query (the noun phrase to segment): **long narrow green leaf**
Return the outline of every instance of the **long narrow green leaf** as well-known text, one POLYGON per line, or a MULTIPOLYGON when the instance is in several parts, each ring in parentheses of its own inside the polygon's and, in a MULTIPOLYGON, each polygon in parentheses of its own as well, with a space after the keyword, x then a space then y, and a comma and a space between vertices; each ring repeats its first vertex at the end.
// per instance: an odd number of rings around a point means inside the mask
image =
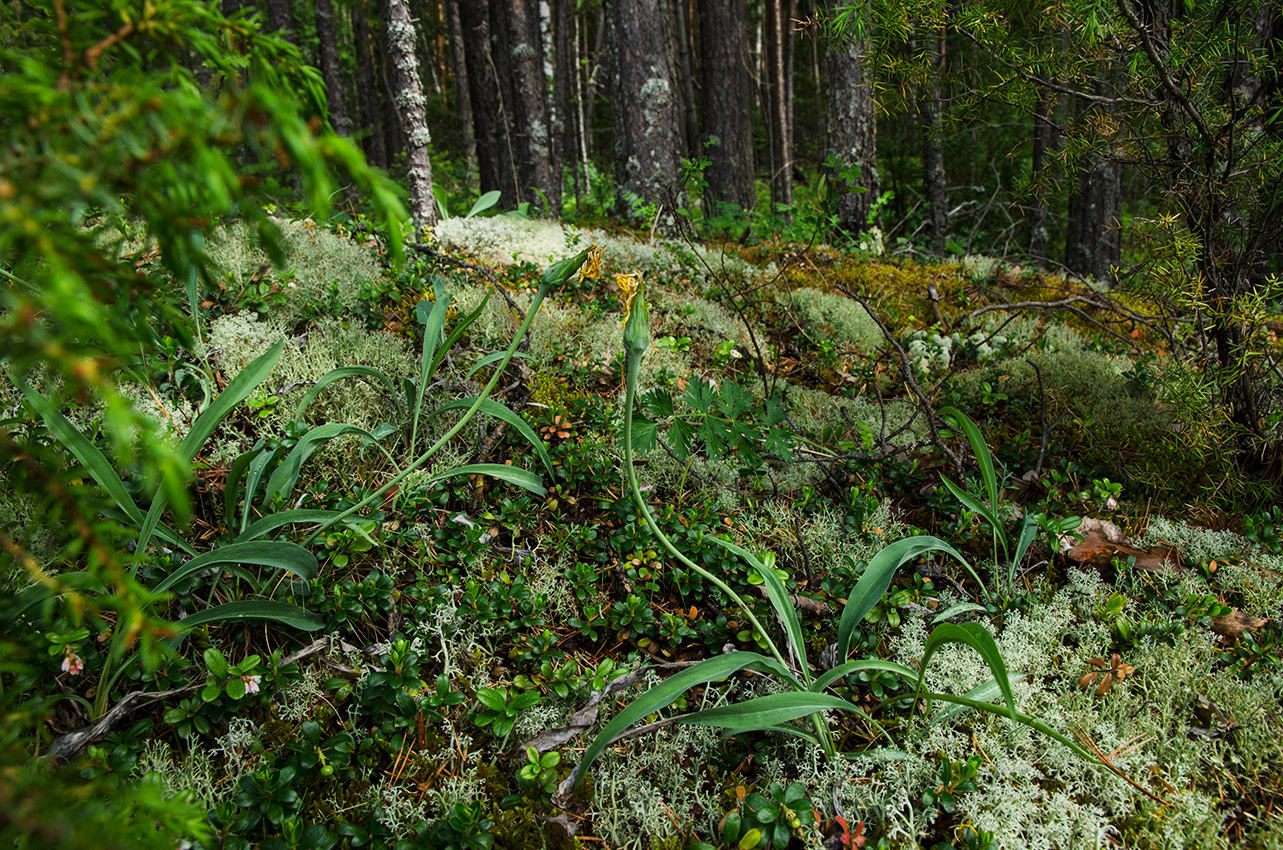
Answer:
POLYGON ((96 446, 69 422, 53 405, 49 400, 15 376, 10 375, 12 382, 22 391, 32 408, 40 415, 55 438, 72 454, 134 524, 141 526, 143 519, 143 513, 126 490, 116 470, 96 446))
POLYGON ((577 786, 600 753, 631 726, 648 715, 667 707, 680 696, 692 688, 711 682, 723 680, 737 672, 748 669, 777 674, 785 679, 790 678, 788 672, 772 659, 753 652, 732 652, 710 658, 677 673, 651 688, 614 716, 598 734, 585 751, 573 774, 573 784, 577 786))
POLYGON ((493 290, 489 290, 476 308, 457 322, 440 346, 433 359, 429 372, 434 375, 441 362, 450 351, 455 344, 484 311, 492 294, 493 290))
POLYGON ((274 567, 294 574, 308 582, 315 576, 318 566, 317 558, 302 546, 286 541, 250 541, 241 543, 233 543, 194 558, 182 564, 152 590, 157 593, 164 592, 191 575, 215 565, 224 564, 251 564, 274 567))
POLYGON ((278 602, 259 600, 247 600, 212 606, 190 615, 176 624, 185 631, 197 626, 221 622, 249 620, 266 620, 305 631, 313 631, 323 628, 325 624, 324 618, 298 606, 278 602))
POLYGON ((861 620, 884 596, 896 571, 906 563, 932 551, 943 551, 961 562, 979 583, 979 579, 963 556, 954 547, 936 537, 924 535, 906 538, 886 546, 870 560, 864 572, 849 596, 840 619, 837 644, 838 658, 844 660, 849 652, 854 634, 861 620))
POLYGON ((756 731, 781 724, 825 710, 840 710, 855 713, 867 718, 867 714, 856 705, 847 700, 829 694, 805 692, 786 692, 768 695, 699 711, 682 716, 676 722, 683 725, 699 725, 723 728, 735 733, 756 731))
MULTIPOLYGON (((971 700, 992 703, 993 699, 1001 696, 1002 688, 997 681, 991 679, 967 692, 963 697, 971 700)), ((969 706, 959 703, 952 703, 945 708, 937 712, 927 726, 934 726, 950 718, 969 710, 969 706)), ((1028 677, 1022 675, 1009 675, 1009 684, 1014 685, 1028 677)), ((995 705, 995 709, 1000 708, 995 705)))
POLYGON ((524 469, 503 464, 482 463, 464 465, 436 474, 430 480, 434 482, 450 477, 478 474, 499 479, 521 487, 540 496, 546 496, 546 491, 539 476, 524 469))
POLYGON ((786 587, 773 568, 765 564, 750 551, 732 542, 715 535, 708 535, 705 539, 739 556, 753 567, 762 578, 767 597, 779 618, 799 666, 804 682, 809 685, 810 676, 806 653, 806 644, 798 614, 790 598, 786 587))
POLYGON ((278 444, 267 449, 254 458, 249 467, 246 478, 245 493, 240 526, 242 532, 249 524, 250 516, 259 486, 268 466, 283 447, 278 444))
POLYGON ((261 503, 265 507, 271 504, 278 497, 288 500, 298 479, 303 464, 314 453, 321 443, 349 434, 358 434, 376 446, 380 444, 376 436, 356 426, 342 423, 329 423, 311 428, 297 441, 270 477, 264 490, 261 503))
MULTIPOLYGON (((31 608, 54 595, 54 589, 44 584, 38 583, 28 587, 14 595, 11 602, 6 606, 0 607, 0 620, 9 624, 10 628, 15 628, 15 620, 31 608)), ((56 575, 57 584, 75 590, 92 590, 104 594, 106 590, 99 577, 85 571, 68 572, 56 575)))
POLYGON ((869 658, 855 661, 845 662, 834 667, 815 679, 811 686, 811 690, 819 692, 852 673, 868 670, 876 670, 893 673, 910 680, 916 680, 917 672, 903 665, 897 663, 875 658, 869 658))
MULTIPOLYGON (((482 399, 478 412, 497 418, 511 426, 530 444, 546 469, 550 477, 555 473, 542 441, 531 427, 517 414, 505 405, 490 399, 482 399)), ((477 399, 470 397, 452 401, 438 407, 432 412, 432 416, 454 409, 469 409, 477 399)))
MULTIPOLYGON (((282 339, 253 361, 234 378, 224 390, 194 422, 191 430, 180 443, 179 454, 189 464, 195 457, 200 448, 219 425, 253 390, 267 378, 279 359, 286 342, 282 339)), ((156 494, 144 520, 137 544, 137 552, 145 552, 168 501, 161 488, 156 494)))
POLYGON ((239 500, 241 486, 244 481, 250 465, 255 458, 264 450, 264 445, 261 440, 251 449, 238 455, 233 462, 224 483, 224 513, 226 525, 230 528, 235 524, 236 505, 239 500))
POLYGON ((1010 566, 1009 581, 1014 581, 1014 575, 1030 546, 1036 537, 1038 530, 1038 521, 1031 513, 1026 512, 1023 518, 1021 532, 1010 566))
POLYGON ((942 415, 952 419, 958 427, 966 436, 977 459, 988 498, 991 512, 996 515, 999 504, 999 490, 991 453, 979 429, 972 420, 955 407, 946 407, 941 410, 942 415))
POLYGON ((941 476, 941 480, 959 502, 967 509, 980 516, 1001 536, 1005 537, 1004 530, 999 524, 997 517, 990 508, 946 477, 941 476))
MULTIPOLYGON (((88 473, 104 490, 116 505, 127 522, 141 528, 145 520, 143 513, 124 486, 114 467, 94 444, 72 425, 53 405, 48 399, 23 383, 11 377, 56 438, 85 468, 88 473)), ((194 553, 194 549, 184 538, 158 522, 154 532, 168 544, 189 553, 194 553)))
POLYGON ((383 372, 372 367, 364 366, 345 366, 331 370, 324 375, 305 393, 296 407, 294 416, 296 420, 301 419, 303 413, 322 391, 335 382, 351 377, 370 378, 388 392, 400 415, 402 404, 396 383, 383 372))
POLYGON ((321 523, 332 519, 342 512, 335 510, 309 509, 279 511, 266 515, 248 526, 236 537, 236 542, 246 542, 254 540, 287 525, 321 523))
MULTIPOLYGON (((466 375, 467 378, 471 378, 475 373, 481 369, 503 360, 507 353, 506 351, 496 351, 481 358, 470 368, 466 375)), ((513 352, 513 358, 527 359, 528 355, 524 352, 513 352)))
POLYGON ((1046 724, 1028 715, 1014 711, 1009 713, 1000 706, 987 702, 956 696, 951 694, 920 691, 912 695, 916 699, 925 699, 930 702, 937 700, 956 704, 1010 718, 1043 734, 1062 744, 1094 765, 1106 766, 1099 759, 1076 742, 1057 732, 1046 724))
POLYGON ((465 218, 471 218, 494 207, 499 201, 502 193, 498 190, 492 190, 481 195, 466 215, 465 218))
POLYGON ((923 680, 931 658, 938 649, 949 643, 959 643, 970 647, 978 653, 989 667, 1007 705, 1010 715, 1014 720, 1016 711, 1008 673, 995 641, 987 629, 978 623, 961 624, 945 623, 935 627, 927 639, 921 660, 916 690, 921 691, 923 680))
POLYGON ((191 430, 180 444, 179 453, 188 463, 194 459, 200 448, 226 417, 268 377, 279 359, 286 341, 282 339, 249 364, 237 375, 211 404, 194 422, 191 430))
POLYGON ((441 284, 439 278, 433 280, 436 299, 425 318, 422 314, 423 300, 416 307, 416 314, 423 320, 424 330, 419 374, 415 389, 413 408, 411 412, 411 442, 410 447, 412 454, 417 444, 418 429, 424 397, 428 383, 434 369, 434 358, 446 321, 450 297, 441 284))

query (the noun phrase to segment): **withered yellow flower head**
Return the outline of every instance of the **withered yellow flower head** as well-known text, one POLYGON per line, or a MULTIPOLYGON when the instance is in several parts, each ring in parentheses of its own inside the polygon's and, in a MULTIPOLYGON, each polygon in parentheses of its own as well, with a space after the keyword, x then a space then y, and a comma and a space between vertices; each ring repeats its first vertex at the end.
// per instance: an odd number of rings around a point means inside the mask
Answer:
POLYGON ((614 281, 625 300, 622 311, 625 321, 631 313, 635 297, 640 288, 641 280, 641 272, 635 271, 630 274, 614 274, 614 281))
POLYGON ((584 263, 579 270, 579 282, 598 279, 601 275, 601 263, 604 256, 604 250, 595 243, 588 250, 587 257, 584 263))

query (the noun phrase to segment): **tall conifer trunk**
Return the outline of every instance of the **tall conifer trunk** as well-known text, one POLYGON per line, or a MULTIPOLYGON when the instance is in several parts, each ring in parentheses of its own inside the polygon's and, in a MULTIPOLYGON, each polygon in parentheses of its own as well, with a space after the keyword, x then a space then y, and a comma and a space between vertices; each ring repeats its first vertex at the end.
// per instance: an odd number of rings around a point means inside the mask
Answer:
POLYGON ((416 50, 416 31, 409 13, 407 0, 388 0, 387 41, 388 58, 395 85, 395 101, 405 140, 411 213, 413 217, 417 237, 437 223, 437 213, 432 188, 432 178, 429 154, 430 137, 426 116, 426 102, 422 87, 416 50))
POLYGON ((751 112, 751 84, 748 43, 748 14, 746 0, 704 0, 700 5, 701 18, 699 27, 704 99, 703 106, 704 154, 710 160, 705 175, 707 186, 704 196, 707 214, 716 215, 721 204, 729 204, 749 211, 755 207, 751 112))
POLYGON ((352 125, 348 109, 335 24, 335 13, 331 0, 314 0, 314 17, 318 38, 321 69, 327 92, 327 107, 331 123, 336 133, 343 136, 351 135, 352 125))
POLYGON ((869 216, 880 190, 876 152, 876 121, 873 82, 866 76, 865 57, 866 44, 858 41, 829 38, 826 54, 827 82, 828 148, 839 173, 831 175, 835 187, 845 192, 838 201, 839 228, 854 236, 869 228, 869 216), (858 174, 850 184, 840 179, 840 172, 858 168, 858 174))
POLYGON ((669 199, 677 186, 682 147, 679 125, 680 99, 673 71, 667 0, 608 0, 606 7, 609 47, 613 72, 610 76, 615 145, 616 213, 623 218, 636 219, 637 205, 669 199))

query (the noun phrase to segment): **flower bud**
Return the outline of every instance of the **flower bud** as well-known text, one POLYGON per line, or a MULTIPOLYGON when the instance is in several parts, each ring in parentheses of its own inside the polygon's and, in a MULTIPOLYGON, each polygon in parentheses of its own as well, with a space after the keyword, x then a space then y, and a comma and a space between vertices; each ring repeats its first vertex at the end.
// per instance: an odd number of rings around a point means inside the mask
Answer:
POLYGON ((639 357, 644 353, 650 342, 650 334, 647 305, 644 297, 642 279, 640 273, 635 272, 631 275, 616 275, 615 280, 625 298, 623 338, 625 349, 629 356, 639 357))
POLYGON ((550 290, 559 288, 590 259, 590 255, 596 256, 595 267, 599 271, 600 261, 599 254, 593 255, 594 250, 598 250, 595 245, 572 257, 561 260, 548 266, 541 278, 541 286, 550 290))

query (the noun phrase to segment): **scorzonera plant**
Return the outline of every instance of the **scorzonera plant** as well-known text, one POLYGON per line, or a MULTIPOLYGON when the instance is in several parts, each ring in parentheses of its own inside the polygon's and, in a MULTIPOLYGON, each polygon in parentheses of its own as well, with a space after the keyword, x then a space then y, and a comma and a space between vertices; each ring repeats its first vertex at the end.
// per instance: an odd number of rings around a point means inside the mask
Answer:
POLYGON ((716 537, 710 540, 744 560, 761 577, 766 594, 784 632, 781 642, 766 629, 749 606, 726 582, 685 555, 659 527, 640 488, 634 463, 633 416, 642 361, 650 340, 649 320, 641 276, 617 274, 616 281, 625 296, 623 342, 625 355, 624 468, 629 490, 643 521, 666 553, 726 595, 763 638, 767 654, 736 650, 704 660, 660 682, 617 713, 589 745, 571 777, 571 787, 578 785, 601 752, 643 718, 666 707, 691 689, 749 669, 775 678, 786 691, 681 715, 671 722, 718 727, 732 734, 768 730, 795 735, 812 742, 831 757, 838 755, 838 743, 822 712, 834 709, 858 714, 885 733, 859 706, 829 690, 850 674, 866 670, 888 671, 915 683, 913 698, 955 703, 958 711, 972 708, 999 714, 1043 732, 1089 760, 1095 760, 1084 748, 1039 721, 1016 711, 1008 672, 991 633, 979 623, 939 624, 928 637, 918 671, 878 658, 847 660, 860 622, 885 594, 896 571, 903 565, 931 552, 944 552, 957 560, 983 586, 965 558, 948 543, 933 536, 917 536, 891 543, 872 558, 850 594, 839 621, 836 665, 820 673, 810 667, 800 617, 776 571, 768 568, 761 557, 731 541, 716 537), (969 646, 981 656, 995 678, 962 696, 924 691, 923 678, 932 656, 949 642, 969 646), (800 719, 809 719, 809 729, 786 725, 800 719), (1002 705, 986 701, 1000 694, 1002 705))

